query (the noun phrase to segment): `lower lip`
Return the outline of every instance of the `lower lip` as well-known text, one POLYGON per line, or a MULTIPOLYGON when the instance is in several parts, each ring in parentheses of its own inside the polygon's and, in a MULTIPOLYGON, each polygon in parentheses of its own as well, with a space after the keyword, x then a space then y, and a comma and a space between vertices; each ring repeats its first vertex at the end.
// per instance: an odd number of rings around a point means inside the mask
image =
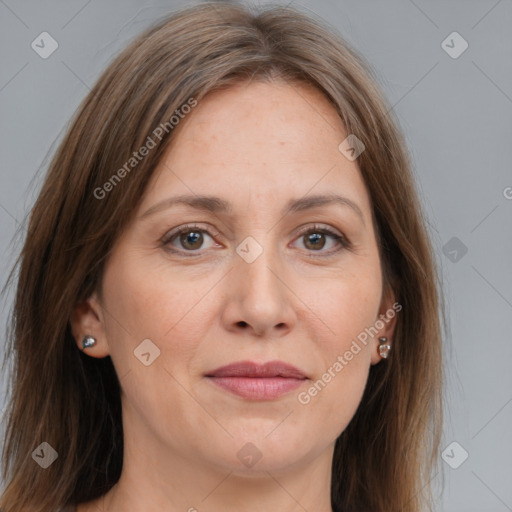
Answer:
POLYGON ((218 386, 235 394, 244 398, 256 400, 267 400, 276 398, 296 389, 304 383, 306 379, 302 379, 278 377, 259 378, 247 377, 207 377, 218 386))

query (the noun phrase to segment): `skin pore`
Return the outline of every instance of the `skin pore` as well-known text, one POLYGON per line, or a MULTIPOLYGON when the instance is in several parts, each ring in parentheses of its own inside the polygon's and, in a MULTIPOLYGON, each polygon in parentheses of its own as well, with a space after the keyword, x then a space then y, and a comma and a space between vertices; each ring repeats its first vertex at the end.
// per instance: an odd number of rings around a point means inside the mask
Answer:
POLYGON ((85 333, 94 336, 98 343, 85 351, 92 357, 111 356, 122 388, 124 458, 121 479, 104 497, 78 506, 78 512, 107 511, 282 511, 310 510, 330 512, 331 467, 335 440, 350 422, 362 398, 370 366, 379 363, 378 336, 393 337, 394 318, 378 331, 326 386, 305 405, 298 400, 299 393, 306 391, 350 348, 357 335, 374 324, 395 303, 392 294, 384 294, 377 243, 372 222, 370 200, 356 162, 349 161, 337 148, 347 135, 335 109, 319 91, 309 86, 276 81, 244 83, 206 96, 182 123, 167 153, 156 170, 134 219, 119 239, 106 264, 101 297, 96 293, 75 309, 71 324, 78 344, 85 333), (228 363, 247 360, 259 362, 278 360, 297 366, 307 377, 299 388, 273 399, 259 401, 239 397, 213 384, 204 374, 228 363), (219 197, 230 204, 230 210, 214 212, 179 203, 171 206, 164 201, 180 195, 219 197), (354 203, 361 213, 348 204, 338 202, 284 212, 289 201, 336 193, 354 203), (160 350, 160 355, 147 367, 133 353, 147 338, 160 350), (242 447, 259 460, 250 467, 239 454, 242 447), (258 255, 251 263, 241 256, 245 254, 258 255), (172 235, 183 226, 183 234, 172 235))

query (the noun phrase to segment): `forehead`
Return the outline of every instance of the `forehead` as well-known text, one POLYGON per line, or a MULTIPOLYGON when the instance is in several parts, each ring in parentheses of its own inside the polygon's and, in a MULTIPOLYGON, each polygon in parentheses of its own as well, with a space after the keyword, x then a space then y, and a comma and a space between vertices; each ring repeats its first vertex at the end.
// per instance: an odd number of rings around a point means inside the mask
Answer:
POLYGON ((201 140, 204 150, 224 151, 224 159, 243 158, 247 160, 258 155, 258 160, 264 159, 266 153, 289 155, 292 151, 298 155, 311 155, 310 146, 322 146, 323 151, 330 142, 337 148, 336 140, 345 133, 343 124, 334 107, 319 90, 307 84, 278 82, 254 82, 238 84, 228 89, 213 92, 202 99, 176 135, 173 145, 184 145, 195 143, 190 139, 201 140), (245 152, 238 151, 241 147, 245 152))
POLYGON ((339 193, 358 201, 362 209, 369 209, 369 202, 365 185, 355 161, 348 161, 337 148, 347 135, 342 122, 335 108, 323 94, 310 84, 277 82, 255 82, 239 84, 228 89, 213 92, 206 96, 181 123, 171 144, 155 172, 141 209, 171 193, 213 194, 226 197, 243 207, 254 200, 263 206, 286 202, 291 198, 312 194, 339 193))

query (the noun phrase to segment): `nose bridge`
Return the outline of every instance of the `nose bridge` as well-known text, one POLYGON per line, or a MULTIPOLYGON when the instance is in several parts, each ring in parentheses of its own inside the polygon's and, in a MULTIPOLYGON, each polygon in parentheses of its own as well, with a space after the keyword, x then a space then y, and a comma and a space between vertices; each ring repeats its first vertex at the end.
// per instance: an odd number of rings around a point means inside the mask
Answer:
POLYGON ((256 330, 261 333, 278 325, 291 322, 290 314, 292 306, 289 302, 287 288, 284 284, 283 267, 279 254, 271 240, 273 234, 261 232, 253 237, 249 236, 236 248, 240 259, 235 266, 233 277, 236 281, 234 288, 236 292, 232 298, 236 304, 238 322, 242 321, 251 325, 256 330))
POLYGON ((281 295, 281 289, 282 285, 277 276, 281 270, 282 266, 279 261, 279 257, 271 241, 272 233, 259 233, 258 240, 252 236, 247 237, 237 248, 237 252, 242 260, 238 263, 239 273, 239 277, 244 283, 244 293, 257 296, 262 295, 268 301, 281 295))

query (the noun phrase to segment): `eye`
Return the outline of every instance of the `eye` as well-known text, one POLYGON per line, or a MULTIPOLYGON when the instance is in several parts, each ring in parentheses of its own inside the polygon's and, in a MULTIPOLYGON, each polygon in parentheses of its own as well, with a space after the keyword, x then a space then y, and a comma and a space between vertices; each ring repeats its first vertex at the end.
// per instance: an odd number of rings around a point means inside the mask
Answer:
POLYGON ((205 248, 203 246, 205 239, 209 238, 213 241, 212 236, 207 230, 196 225, 185 225, 173 231, 164 237, 161 242, 166 249, 172 252, 191 252, 193 253, 205 248), (176 247, 175 243, 179 245, 175 251, 172 247, 176 247))
MULTIPOLYGON (((204 247, 205 240, 209 239, 214 243, 213 237, 218 235, 218 233, 211 234, 208 230, 194 224, 189 224, 176 229, 165 235, 161 241, 162 246, 168 251, 174 253, 179 253, 186 256, 197 256, 201 255, 203 250, 212 247, 215 243, 208 247, 204 247)), ((349 240, 343 235, 332 229, 326 226, 315 225, 306 227, 300 231, 298 240, 302 241, 305 249, 312 253, 321 253, 317 256, 328 256, 338 252, 343 249, 352 247, 349 240), (323 249, 329 245, 329 238, 334 249, 328 250, 323 249)))
POLYGON ((331 254, 350 247, 350 243, 345 236, 330 228, 325 226, 314 225, 313 227, 307 227, 300 231, 298 240, 302 241, 305 248, 309 250, 309 252, 320 252, 322 256, 331 254), (335 250, 322 250, 329 245, 328 240, 330 237, 335 250))

